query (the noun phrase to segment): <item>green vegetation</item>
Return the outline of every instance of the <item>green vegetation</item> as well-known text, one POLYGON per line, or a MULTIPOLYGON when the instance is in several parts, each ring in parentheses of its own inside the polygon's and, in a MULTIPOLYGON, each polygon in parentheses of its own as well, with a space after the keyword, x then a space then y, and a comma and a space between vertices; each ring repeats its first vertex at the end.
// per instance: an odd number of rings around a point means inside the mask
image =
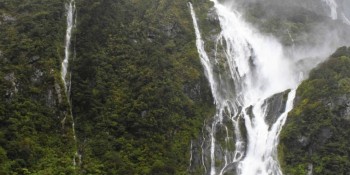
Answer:
POLYGON ((210 90, 202 69, 195 44, 195 37, 189 9, 186 1, 154 0, 147 1, 135 0, 127 0, 117 1, 113 0, 93 1, 86 0, 77 2, 78 12, 78 21, 76 35, 76 58, 73 63, 72 92, 73 111, 76 121, 76 129, 79 142, 79 150, 83 157, 80 172, 86 174, 186 174, 189 165, 190 153, 190 141, 198 137, 204 118, 212 116, 213 108, 210 90))
MULTIPOLYGON (((145 175, 188 174, 191 141, 197 140, 204 120, 213 116, 214 110, 210 90, 202 69, 195 44, 195 37, 188 5, 186 0, 76 0, 78 21, 73 36, 72 47, 74 58, 70 60, 72 75, 72 112, 74 116, 78 148, 74 142, 71 118, 67 98, 63 90, 63 84, 60 76, 61 62, 63 58, 66 23, 65 8, 66 0, 2 0, 0 4, 0 104, 0 174, 132 174, 145 175), (73 167, 73 159, 76 149, 82 155, 82 159, 73 167)), ((314 174, 346 174, 350 169, 348 140, 350 120, 349 103, 350 93, 350 49, 345 47, 338 50, 331 59, 312 72, 309 79, 302 84, 298 90, 296 108, 291 112, 285 128, 282 133, 279 151, 283 169, 288 174, 306 174, 311 164, 314 174)), ((284 19, 280 18, 257 24, 267 33, 273 33, 285 40, 286 45, 290 45, 288 35, 281 28, 288 29, 291 35, 295 36, 308 30, 314 20, 319 18, 303 12, 297 17, 284 19)), ((204 38, 207 42, 206 48, 215 48, 213 39, 218 33, 218 23, 215 14, 207 13, 213 4, 202 0, 193 0, 204 38)), ((247 18, 253 21, 266 17, 266 13, 253 8, 247 18)), ((235 146, 229 144, 225 147, 233 150, 235 146)), ((190 174, 202 174, 200 169, 190 174)), ((225 134, 220 131, 218 135, 225 134)))
POLYGON ((348 174, 350 170, 350 162, 349 158, 350 154, 350 141, 349 137, 350 133, 350 115, 349 111, 350 97, 350 48, 342 47, 335 52, 328 61, 322 64, 310 73, 309 79, 303 82, 298 89, 295 107, 290 113, 285 127, 281 134, 281 139, 279 149, 279 155, 283 170, 286 175, 306 174, 311 167, 314 175, 331 175, 348 174))
MULTIPOLYGON (((76 148, 74 143, 68 102, 63 89, 63 85, 60 75, 61 62, 64 55, 64 40, 66 25, 65 6, 66 0, 32 0, 24 2, 19 0, 5 0, 0 2, 0 93, 3 99, 0 103, 0 174, 153 174, 187 174, 190 154, 190 142, 198 137, 204 119, 214 112, 210 90, 202 69, 196 48, 194 31, 187 1, 157 0, 142 1, 138 0, 77 0, 77 25, 74 31, 72 48, 76 56, 70 61, 72 73, 72 110, 74 114, 79 153, 83 156, 81 162, 77 161, 77 167, 73 167, 73 159, 76 148)), ((207 11, 209 5, 198 0, 192 2, 203 11, 207 11)))
POLYGON ((11 0, 1 0, 0 5, 0 92, 1 97, 0 106, 0 174, 72 174, 74 171, 72 161, 74 153, 74 144, 72 135, 71 124, 66 110, 68 105, 65 101, 64 93, 59 86, 62 82, 60 76, 60 66, 65 30, 64 3, 60 0, 33 0, 29 1, 11 0), (65 123, 60 122, 66 117, 67 118, 65 123))

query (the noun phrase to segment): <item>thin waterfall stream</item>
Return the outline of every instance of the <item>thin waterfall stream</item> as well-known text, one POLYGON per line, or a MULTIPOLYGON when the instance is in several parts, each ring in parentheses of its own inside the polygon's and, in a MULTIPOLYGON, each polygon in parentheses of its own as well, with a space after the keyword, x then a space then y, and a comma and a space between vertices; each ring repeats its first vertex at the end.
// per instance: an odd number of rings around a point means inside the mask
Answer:
MULTIPOLYGON (((202 158, 205 174, 216 175, 222 175, 228 172, 234 172, 240 175, 283 175, 277 157, 277 148, 279 140, 279 135, 287 118, 288 112, 292 110, 297 87, 305 79, 304 75, 325 59, 315 59, 311 65, 303 67, 302 71, 298 66, 299 60, 311 58, 304 55, 295 60, 294 56, 298 53, 294 48, 294 40, 288 30, 289 36, 293 42, 293 49, 289 50, 293 54, 287 54, 283 45, 272 36, 268 36, 261 33, 253 26, 244 21, 243 15, 235 7, 235 2, 230 2, 228 6, 224 1, 212 0, 219 21, 221 30, 216 40, 216 48, 212 48, 216 54, 207 52, 194 9, 191 3, 189 4, 196 37, 196 44, 199 56, 211 89, 216 107, 216 113, 211 123, 206 125, 209 135, 202 139, 208 143, 210 149, 206 152, 202 146, 202 158), (279 103, 280 112, 271 113, 272 101, 276 99, 281 99, 279 103), (224 141, 217 137, 218 133, 224 133, 224 141), (225 67, 224 71, 219 71, 220 67, 225 67)), ((322 58, 325 53, 320 53, 314 57, 322 58)), ((335 18, 335 13, 333 8, 331 17, 335 18)))
POLYGON ((337 10, 338 6, 335 0, 322 0, 325 4, 326 2, 326 5, 330 8, 330 12, 329 16, 334 20, 336 20, 338 18, 338 14, 337 10))
MULTIPOLYGON (((75 9, 76 9, 74 0, 70 0, 70 2, 66 5, 67 25, 65 40, 65 50, 64 48, 65 54, 63 62, 62 60, 61 77, 62 79, 64 84, 64 88, 68 103, 69 103, 69 114, 72 120, 72 129, 75 145, 77 148, 77 141, 75 129, 75 125, 74 118, 72 112, 72 106, 70 97, 71 87, 71 74, 68 69, 69 69, 69 62, 71 58, 71 40, 73 28, 75 27, 75 21, 76 23, 75 14, 75 9)), ((74 167, 75 167, 77 163, 77 158, 80 163, 81 161, 81 156, 78 152, 78 149, 76 148, 74 158, 73 156, 73 163, 74 167)))

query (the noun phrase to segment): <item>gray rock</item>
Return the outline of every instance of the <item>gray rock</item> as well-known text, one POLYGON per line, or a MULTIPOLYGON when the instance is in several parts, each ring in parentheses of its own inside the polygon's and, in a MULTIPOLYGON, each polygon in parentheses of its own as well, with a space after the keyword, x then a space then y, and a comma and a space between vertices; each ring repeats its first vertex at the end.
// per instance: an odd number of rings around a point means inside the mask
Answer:
POLYGON ((322 128, 320 133, 319 136, 320 139, 322 143, 325 143, 328 139, 332 137, 333 133, 330 128, 322 128))
POLYGON ((62 102, 62 97, 60 85, 56 82, 55 83, 55 89, 58 99, 59 104, 63 103, 62 102))
POLYGON ((8 81, 13 82, 16 80, 15 77, 14 72, 12 72, 10 73, 6 75, 5 75, 4 79, 8 81))
POLYGON ((53 94, 53 90, 51 89, 50 88, 47 92, 46 101, 46 106, 51 107, 51 108, 55 106, 56 105, 56 101, 53 94))
POLYGON ((184 84, 183 89, 183 90, 187 96, 191 99, 195 101, 199 101, 201 97, 201 91, 200 84, 198 83, 194 85, 188 84, 184 84))
POLYGON ((306 175, 312 175, 313 173, 313 164, 309 163, 308 166, 308 174, 306 175))
POLYGON ((302 146, 304 147, 308 145, 309 143, 309 138, 305 136, 299 136, 298 139, 298 141, 301 145, 302 146))
POLYGON ((13 71, 12 73, 10 73, 4 76, 4 79, 7 81, 11 82, 12 88, 7 90, 6 96, 12 97, 14 94, 18 93, 18 83, 16 81, 15 75, 13 71))
POLYGON ((291 91, 289 90, 282 92, 274 95, 265 100, 264 105, 267 109, 267 115, 265 119, 265 121, 269 124, 270 128, 277 120, 280 115, 285 111, 288 94, 291 91))
POLYGON ((31 64, 37 62, 40 58, 40 56, 34 56, 29 59, 29 64, 31 64))
POLYGON ((175 23, 166 23, 168 24, 164 24, 162 27, 162 31, 164 31, 167 36, 172 38, 176 37, 177 34, 181 31, 177 24, 175 23))
POLYGON ((332 111, 338 111, 340 115, 336 115, 339 117, 350 121, 350 94, 344 94, 340 96, 339 96, 329 99, 324 100, 323 103, 326 107, 327 107, 332 111))
POLYGON ((2 15, 3 21, 8 22, 12 22, 16 21, 16 18, 8 14, 4 14, 2 15))
POLYGON ((207 16, 207 20, 211 22, 219 23, 219 18, 214 7, 213 7, 209 9, 207 16))
POLYGON ((36 69, 34 74, 31 78, 31 81, 34 83, 40 83, 41 82, 41 78, 44 74, 44 72, 40 71, 42 70, 36 69))
POLYGON ((232 123, 231 124, 227 122, 217 123, 213 129, 212 125, 214 121, 211 121, 214 119, 209 119, 209 121, 205 121, 202 131, 202 136, 195 140, 191 141, 191 152, 192 158, 190 164, 189 170, 190 174, 195 174, 196 170, 204 170, 202 174, 208 175, 210 174, 211 160, 211 132, 214 132, 215 138, 215 150, 214 148, 215 158, 214 162, 217 171, 223 170, 224 174, 228 173, 229 174, 235 174, 237 169, 237 163, 230 163, 225 167, 225 158, 229 162, 233 162, 235 156, 235 147, 234 143, 235 137, 231 131, 232 123))
POLYGON ((342 118, 343 117, 345 119, 350 121, 350 106, 347 106, 343 112, 342 118))
POLYGON ((145 110, 141 112, 141 117, 145 117, 146 116, 148 111, 145 110))

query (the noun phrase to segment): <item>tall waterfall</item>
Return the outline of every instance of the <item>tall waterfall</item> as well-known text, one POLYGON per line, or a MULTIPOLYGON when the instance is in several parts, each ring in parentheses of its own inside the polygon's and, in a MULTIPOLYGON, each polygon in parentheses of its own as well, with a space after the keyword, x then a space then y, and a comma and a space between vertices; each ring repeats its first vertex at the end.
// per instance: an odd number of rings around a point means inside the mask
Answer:
MULTIPOLYGON (((63 61, 62 62, 61 67, 62 65, 61 72, 61 77, 63 81, 66 95, 68 103, 69 103, 69 111, 72 121, 72 129, 74 140, 77 147, 77 140, 75 130, 75 125, 74 118, 72 112, 72 106, 70 97, 71 81, 71 73, 68 72, 69 63, 71 56, 71 43, 72 31, 75 25, 75 16, 74 18, 75 12, 75 2, 74 0, 70 0, 70 1, 67 5, 66 3, 67 26, 65 40, 65 56, 63 61)), ((80 163, 81 156, 76 149, 75 155, 73 159, 73 165, 75 166, 77 161, 75 160, 78 158, 80 163)))
POLYGON ((335 0, 323 0, 321 1, 325 2, 330 9, 330 14, 329 16, 334 20, 336 20, 338 18, 338 14, 337 10, 338 6, 335 0))
POLYGON ((263 35, 254 27, 245 22, 240 12, 234 9, 234 1, 226 6, 222 1, 212 0, 220 23, 221 31, 216 41, 216 48, 211 48, 216 54, 209 53, 205 50, 205 46, 192 4, 189 4, 196 36, 196 44, 201 61, 212 92, 216 109, 216 113, 210 124, 206 127, 209 133, 208 139, 210 163, 203 163, 206 174, 215 175, 221 175, 227 172, 234 172, 240 175, 282 175, 277 157, 278 137, 287 117, 288 112, 292 109, 297 87, 303 79, 303 75, 323 60, 317 60, 302 70, 298 67, 298 61, 308 58, 305 55, 296 59, 291 57, 298 54, 287 54, 283 46, 274 37, 263 35), (277 96, 284 96, 281 113, 270 113, 271 105, 270 101, 277 96), (224 140, 217 138, 219 134, 224 135, 224 140))
POLYGON ((350 20, 348 18, 345 14, 343 10, 339 9, 338 5, 336 1, 337 0, 322 0, 329 8, 330 11, 329 16, 334 20, 341 19, 343 23, 348 24, 346 25, 350 25, 350 20))
POLYGON ((70 50, 71 46, 71 42, 72 30, 74 26, 74 18, 75 8, 75 4, 74 0, 72 0, 66 5, 67 17, 67 26, 65 40, 65 52, 64 59, 61 64, 62 68, 61 69, 61 75, 64 85, 65 91, 69 100, 70 90, 70 81, 71 77, 69 73, 68 72, 69 61, 71 53, 70 50))

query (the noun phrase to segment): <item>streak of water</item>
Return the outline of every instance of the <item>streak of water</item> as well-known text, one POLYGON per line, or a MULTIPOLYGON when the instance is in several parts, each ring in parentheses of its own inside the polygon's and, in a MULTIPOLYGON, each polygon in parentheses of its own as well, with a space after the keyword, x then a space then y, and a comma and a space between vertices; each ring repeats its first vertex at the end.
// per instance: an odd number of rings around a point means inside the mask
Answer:
MULTIPOLYGON (((70 53, 71 47, 71 43, 72 31, 75 25, 76 19, 74 18, 75 10, 75 2, 74 0, 70 0, 70 1, 66 6, 66 11, 67 19, 66 17, 67 25, 65 40, 65 56, 63 61, 62 62, 61 67, 62 65, 61 72, 61 77, 63 81, 64 85, 64 88, 68 103, 69 103, 69 112, 72 119, 72 127, 73 137, 75 142, 75 146, 77 146, 77 141, 75 129, 75 125, 74 118, 72 112, 72 106, 70 97, 71 83, 71 73, 68 72, 70 58, 71 56, 71 51, 70 53)), ((73 165, 76 166, 77 159, 78 159, 80 163, 81 156, 76 149, 76 151, 73 160, 73 165)), ((64 117, 63 121, 64 123, 65 119, 64 117)))
POLYGON ((338 14, 337 10, 338 6, 335 0, 321 0, 327 4, 327 7, 328 5, 330 9, 330 13, 329 16, 334 20, 338 19, 338 14))

